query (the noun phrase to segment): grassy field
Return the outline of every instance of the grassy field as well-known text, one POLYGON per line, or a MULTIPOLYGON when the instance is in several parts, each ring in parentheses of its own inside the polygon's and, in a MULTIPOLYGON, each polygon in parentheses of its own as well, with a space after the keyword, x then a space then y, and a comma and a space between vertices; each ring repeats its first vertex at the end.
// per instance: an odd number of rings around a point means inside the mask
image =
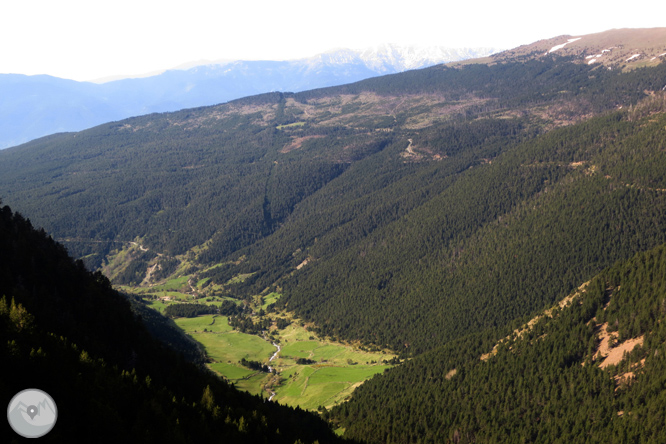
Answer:
POLYGON ((166 281, 164 284, 151 287, 151 291, 155 292, 170 291, 176 291, 189 288, 188 281, 190 276, 183 276, 166 281))
MULTIPOLYGON (((355 346, 317 337, 307 326, 286 312, 265 315, 271 322, 270 339, 235 331, 228 323, 228 318, 220 315, 205 315, 194 318, 177 318, 175 323, 204 347, 210 360, 209 367, 230 381, 239 389, 267 397, 275 393, 273 400, 285 404, 311 410, 315 410, 322 406, 329 408, 345 400, 363 381, 390 367, 385 361, 391 360, 395 355, 385 352, 366 352, 355 346), (277 374, 255 371, 241 365, 240 361, 244 359, 268 364, 275 369, 277 374), (287 319, 292 323, 280 331, 276 327, 277 318, 287 319), (268 363, 276 350, 273 340, 281 346, 280 352, 274 360, 268 363), (307 365, 297 363, 299 357, 314 361, 307 365)), ((148 305, 161 312, 171 303, 190 302, 218 305, 224 300, 241 301, 225 296, 215 296, 214 288, 208 288, 203 298, 196 299, 188 293, 190 276, 182 276, 151 287, 122 288, 142 297, 148 305)), ((280 297, 280 293, 270 293, 263 296, 255 296, 251 304, 254 311, 265 310, 280 297)), ((229 281, 232 285, 245 279, 251 275, 239 275, 229 281)), ((206 284, 206 280, 193 279, 199 290, 206 284)))
POLYGON ((275 293, 273 292, 263 297, 263 302, 264 302, 261 306, 262 309, 266 310, 267 306, 275 302, 279 299, 280 295, 279 293, 275 293))
POLYGON ((274 390, 276 394, 275 400, 281 403, 306 409, 313 410, 321 406, 329 408, 345 400, 357 386, 367 379, 389 367, 385 365, 365 365, 351 366, 337 365, 323 366, 314 365, 310 366, 291 366, 289 370, 282 373, 282 384, 274 390))
POLYGON ((162 313, 164 310, 167 304, 163 302, 160 300, 144 300, 145 303, 152 308, 162 313))
POLYGON ((294 123, 282 125, 278 125, 276 128, 276 129, 281 130, 285 128, 301 127, 305 125, 305 122, 294 122, 294 123))
MULTIPOLYGON (((195 299, 193 295, 183 291, 189 289, 188 283, 190 276, 183 276, 178 278, 168 280, 162 284, 148 287, 141 287, 119 286, 117 288, 122 291, 134 294, 143 298, 145 303, 158 311, 163 312, 165 307, 171 304, 176 303, 194 302, 202 304, 220 306, 226 299, 239 304, 242 301, 226 296, 211 296, 210 293, 201 293, 199 299, 195 299)), ((196 286, 200 290, 207 281, 207 279, 201 279, 196 286)), ((210 286, 211 291, 216 289, 212 286, 210 286)))
POLYGON ((203 332, 205 328, 208 332, 219 333, 233 331, 232 327, 229 326, 227 317, 216 315, 206 315, 193 318, 179 318, 175 320, 176 324, 189 333, 203 332))
POLYGON ((270 364, 279 372, 277 376, 248 369, 238 364, 242 358, 267 363, 276 350, 273 345, 259 336, 246 334, 235 331, 228 325, 226 316, 207 315, 194 318, 179 318, 174 322, 204 346, 209 356, 214 362, 208 366, 225 377, 241 389, 268 397, 271 391, 275 392, 274 400, 284 404, 314 410, 321 406, 330 407, 345 400, 359 384, 390 366, 379 362, 393 358, 391 354, 366 352, 349 345, 341 344, 316 338, 304 327, 295 322, 283 330, 272 334, 280 340, 281 351, 270 364), (296 364, 299 357, 314 360, 315 364, 305 365, 296 364))
POLYGON ((222 334, 212 333, 194 332, 190 335, 204 346, 208 353, 209 357, 218 362, 226 362, 232 364, 237 363, 242 359, 252 360, 262 362, 266 362, 275 351, 275 347, 257 336, 245 334, 234 331, 230 331, 222 334))
POLYGON ((134 291, 134 294, 144 297, 144 302, 153 309, 163 312, 165 307, 173 303, 186 302, 191 301, 192 296, 184 293, 172 291, 146 292, 148 291, 138 292, 134 291), (154 296, 159 299, 151 299, 147 296, 154 296), (168 300, 164 300, 163 298, 168 298, 168 300))
POLYGON ((280 384, 274 386, 275 400, 285 404, 312 410, 322 406, 329 408, 345 400, 358 385, 375 374, 382 372, 390 366, 381 362, 393 358, 392 354, 363 351, 353 346, 313 337, 311 332, 297 323, 293 323, 280 333, 282 350, 275 361, 275 367, 280 370, 280 384), (316 362, 309 365, 297 365, 298 358, 305 358, 316 362))
POLYGON ((243 366, 238 362, 243 358, 254 361, 267 362, 276 349, 273 345, 257 336, 245 334, 235 331, 229 326, 227 317, 216 315, 205 315, 194 318, 181 318, 175 319, 175 323, 196 340, 204 346, 209 357, 213 362, 208 365, 211 369, 225 377, 240 389, 256 394, 266 393, 262 386, 270 380, 270 375, 252 370, 243 366))

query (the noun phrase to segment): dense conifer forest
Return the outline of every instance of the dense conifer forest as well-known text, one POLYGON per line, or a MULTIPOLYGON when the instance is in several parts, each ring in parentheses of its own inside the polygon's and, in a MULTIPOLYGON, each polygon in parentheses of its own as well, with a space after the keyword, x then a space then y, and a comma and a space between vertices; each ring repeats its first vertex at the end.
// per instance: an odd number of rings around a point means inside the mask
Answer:
MULTIPOLYGON (((278 441, 335 441, 324 421, 247 396, 197 369, 203 355, 167 323, 154 322, 141 304, 112 291, 111 284, 147 288, 173 278, 200 304, 204 293, 223 299, 219 309, 187 303, 168 306, 168 316, 191 316, 218 309, 237 331, 260 335, 271 327, 267 318, 257 323, 249 303, 273 294, 262 311, 280 311, 282 326, 297 322, 319 337, 358 343, 369 349, 394 351, 397 366, 361 385, 344 404, 320 413, 351 438, 371 442, 664 442, 664 288, 666 252, 666 63, 629 69, 584 63, 584 54, 561 56, 541 51, 457 66, 438 66, 341 86, 298 93, 268 93, 216 106, 128 119, 77 133, 53 135, 0 153, 0 198, 44 228, 34 240, 56 251, 66 273, 61 276, 27 258, 23 266, 41 269, 68 284, 81 280, 83 287, 107 296, 61 305, 68 294, 87 294, 2 269, 6 333, 18 344, 17 362, 27 367, 49 332, 57 332, 48 345, 74 357, 62 363, 64 374, 91 365, 90 379, 102 378, 109 394, 120 387, 140 405, 160 405, 158 417, 118 418, 117 438, 152 421, 168 424, 150 439, 179 439, 179 429, 197 438, 227 432, 234 440, 251 430, 261 442, 280 433, 278 441), (159 366, 173 351, 153 345, 137 316, 188 358, 173 365, 159 366), (640 338, 642 343, 613 365, 604 365, 604 354, 640 338), (29 340, 11 319, 22 311, 34 317, 36 336, 29 340), (183 387, 171 384, 183 371, 194 376, 183 387), (102 339, 101 331, 119 332, 117 346, 102 339), (104 313, 117 313, 113 326, 104 313), (65 248, 79 261, 66 259, 65 248)), ((30 230, 28 221, 6 209, 7 226, 30 230)), ((8 251, 23 251, 7 239, 8 251)))
POLYGON ((366 383, 356 391, 351 401, 336 408, 330 415, 346 428, 346 436, 361 438, 370 442, 470 443, 521 442, 555 443, 576 442, 661 442, 665 441, 666 332, 666 246, 662 245, 625 261, 617 263, 594 278, 576 293, 572 301, 563 307, 559 306, 527 327, 516 324, 516 328, 487 330, 452 341, 366 383), (601 344, 600 332, 607 325, 608 332, 615 332, 617 344, 639 337, 642 342, 615 364, 602 367, 604 360, 595 354, 601 344))
POLYGON ((614 261, 664 242, 663 152, 658 148, 664 136, 663 118, 651 113, 663 109, 663 93, 645 94, 660 87, 666 64, 625 73, 574 63, 570 57, 554 57, 457 68, 435 67, 340 87, 295 94, 276 93, 244 99, 226 105, 130 119, 75 134, 57 135, 0 153, 1 187, 10 203, 36 219, 93 269, 105 263, 108 254, 136 240, 146 247, 113 277, 115 283, 139 285, 150 263, 158 263, 160 271, 177 269, 178 256, 201 268, 222 264, 200 275, 221 284, 240 274, 252 275, 232 290, 240 297, 279 287, 285 293, 279 304, 316 325, 321 334, 367 342, 412 355, 479 328, 501 325, 549 304, 614 261), (546 131, 562 119, 580 123, 546 131))
POLYGON ((283 284, 287 297, 279 301, 304 317, 315 320, 323 333, 364 339, 397 349, 409 348, 418 352, 482 327, 499 326, 551 303, 612 262, 666 241, 666 201, 664 175, 666 160, 662 147, 666 136, 664 114, 631 123, 622 112, 551 132, 500 155, 490 164, 463 172, 453 184, 407 216, 373 232, 352 247, 335 254, 311 254, 326 265, 306 269, 283 284))

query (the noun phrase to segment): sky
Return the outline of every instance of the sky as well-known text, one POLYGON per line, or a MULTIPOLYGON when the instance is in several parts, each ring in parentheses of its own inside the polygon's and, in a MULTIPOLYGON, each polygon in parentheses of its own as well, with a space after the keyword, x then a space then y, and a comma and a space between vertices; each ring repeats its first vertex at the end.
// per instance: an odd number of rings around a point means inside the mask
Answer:
POLYGON ((195 61, 240 60, 287 60, 307 57, 338 48, 359 49, 385 43, 436 45, 451 47, 497 47, 506 49, 565 34, 576 35, 593 33, 615 28, 642 28, 666 26, 666 3, 660 0, 631 0, 623 8, 613 7, 608 1, 566 0, 547 2, 519 0, 434 1, 430 0, 342 0, 317 2, 300 0, 186 0, 3 0, 0 4, 0 73, 43 74, 82 81, 114 76, 132 76, 155 72, 195 61))

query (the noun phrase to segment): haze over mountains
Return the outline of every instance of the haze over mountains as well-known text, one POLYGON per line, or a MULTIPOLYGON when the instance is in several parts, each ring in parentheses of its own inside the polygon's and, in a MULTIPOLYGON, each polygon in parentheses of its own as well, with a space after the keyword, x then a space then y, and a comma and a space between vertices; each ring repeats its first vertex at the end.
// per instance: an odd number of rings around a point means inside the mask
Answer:
MULTIPOLYGON (((666 29, 616 30, 585 36, 560 36, 479 59, 371 78, 350 84, 291 93, 275 92, 234 100, 224 104, 131 118, 75 133, 53 135, 0 152, 0 197, 79 256, 78 271, 102 270, 113 284, 146 289, 174 278, 199 285, 200 299, 217 294, 241 304, 257 296, 280 294, 269 307, 299 321, 320 337, 358 343, 373 351, 392 350, 404 362, 362 384, 345 403, 319 413, 349 439, 376 443, 581 442, 662 442, 666 440, 666 191, 666 29)), ((131 348, 124 344, 129 334, 97 311, 95 319, 83 318, 91 333, 80 337, 103 352, 109 347, 126 360, 131 348), (108 328, 119 329, 117 342, 94 341, 108 328)), ((46 315, 54 304, 41 306, 34 292, 52 286, 6 271, 7 290, 46 315)), ((210 424, 241 437, 240 412, 230 411, 230 421, 210 424)), ((271 414, 289 416, 289 411, 255 407, 270 420, 262 432, 277 434, 271 414)), ((14 256, 25 249, 7 234, 6 247, 14 256)), ((40 264, 29 257, 20 262, 36 274, 40 264)), ((174 408, 197 413, 189 398, 174 408)), ((303 364, 301 371, 316 371, 327 363, 303 364)), ((260 311, 243 320, 261 326, 260 311)), ((222 384, 216 388, 230 398, 234 393, 222 384)), ((97 280, 110 292, 108 282, 97 273, 97 280)), ((323 432, 314 420, 310 435, 323 432)), ((146 391, 163 404, 165 396, 146 391)), ((26 345, 22 360, 31 359, 26 345)), ((43 232, 39 242, 50 242, 43 232)))
POLYGON ((300 60, 284 61, 235 61, 209 64, 182 70, 171 70, 149 77, 117 80, 100 84, 81 82, 45 76, 32 76, 0 74, 0 94, 3 98, 0 108, 0 149, 20 144, 39 137, 58 132, 77 131, 107 122, 154 112, 164 112, 221 103, 238 98, 273 91, 299 91, 348 83, 379 75, 395 73, 452 61, 485 56, 499 50, 495 48, 471 48, 413 47, 388 44, 362 50, 340 49, 300 60))

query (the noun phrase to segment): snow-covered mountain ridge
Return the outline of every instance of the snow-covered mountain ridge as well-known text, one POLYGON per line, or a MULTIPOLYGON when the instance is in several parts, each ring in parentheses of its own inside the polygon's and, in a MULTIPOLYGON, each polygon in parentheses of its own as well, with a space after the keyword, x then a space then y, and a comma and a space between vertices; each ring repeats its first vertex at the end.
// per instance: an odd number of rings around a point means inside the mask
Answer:
POLYGON ((363 49, 341 49, 329 51, 310 58, 303 59, 298 62, 307 64, 312 67, 324 65, 329 66, 353 63, 361 63, 371 70, 379 74, 394 73, 412 69, 416 69, 448 62, 487 56, 499 52, 499 48, 453 48, 438 46, 427 46, 388 44, 383 44, 363 49))

